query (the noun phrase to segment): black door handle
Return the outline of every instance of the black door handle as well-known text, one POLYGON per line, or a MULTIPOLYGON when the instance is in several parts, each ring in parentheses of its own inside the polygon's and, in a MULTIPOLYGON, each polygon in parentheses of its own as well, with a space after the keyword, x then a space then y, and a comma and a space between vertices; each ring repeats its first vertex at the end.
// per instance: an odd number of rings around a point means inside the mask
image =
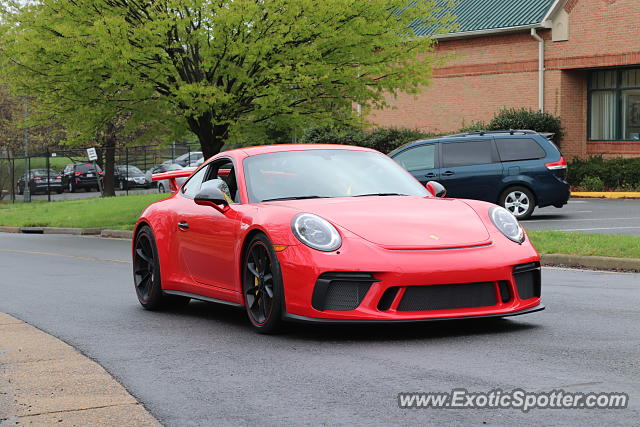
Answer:
POLYGON ((186 230, 189 229, 189 226, 187 222, 186 221, 182 221, 178 223, 178 227, 182 230, 186 230))
POLYGON ((427 173, 425 176, 425 178, 435 178, 436 176, 436 174, 434 173, 427 173))
POLYGON ((446 171, 441 175, 446 176, 451 176, 455 174, 453 171, 446 171))

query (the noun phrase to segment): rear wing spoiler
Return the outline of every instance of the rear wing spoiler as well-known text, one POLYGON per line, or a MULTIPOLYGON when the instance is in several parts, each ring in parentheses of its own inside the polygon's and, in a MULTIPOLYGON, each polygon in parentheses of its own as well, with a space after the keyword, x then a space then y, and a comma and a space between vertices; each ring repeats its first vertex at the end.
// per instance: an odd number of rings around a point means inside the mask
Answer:
MULTIPOLYGON (((179 187, 177 180, 179 178, 187 178, 191 176, 196 169, 190 170, 181 170, 165 172, 152 175, 152 181, 168 180, 169 182, 171 192, 176 192, 179 187)), ((225 176, 229 175, 230 171, 229 169, 219 169, 218 172, 218 176, 225 176)))
POLYGON ((187 178, 193 174, 194 170, 175 170, 177 171, 172 171, 155 174, 152 175, 152 181, 169 180, 170 192, 176 192, 179 186, 177 182, 177 178, 187 178))

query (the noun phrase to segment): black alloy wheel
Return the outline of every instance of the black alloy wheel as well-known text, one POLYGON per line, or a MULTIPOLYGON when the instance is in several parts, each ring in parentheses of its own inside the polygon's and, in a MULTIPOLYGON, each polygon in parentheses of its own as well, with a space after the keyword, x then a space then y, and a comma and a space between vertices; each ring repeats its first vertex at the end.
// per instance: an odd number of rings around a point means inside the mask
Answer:
POLYGON ((244 258, 243 273, 243 287, 246 310, 249 318, 254 327, 261 333, 273 333, 280 329, 282 321, 283 294, 280 267, 271 243, 266 235, 261 233, 255 236, 249 244, 244 258))
POLYGON ((156 243, 151 229, 147 226, 143 226, 136 236, 134 251, 133 261, 134 283, 137 296, 140 303, 145 309, 154 310, 165 308, 172 306, 182 306, 187 304, 191 298, 181 296, 167 295, 163 293, 161 286, 160 268, 156 243))

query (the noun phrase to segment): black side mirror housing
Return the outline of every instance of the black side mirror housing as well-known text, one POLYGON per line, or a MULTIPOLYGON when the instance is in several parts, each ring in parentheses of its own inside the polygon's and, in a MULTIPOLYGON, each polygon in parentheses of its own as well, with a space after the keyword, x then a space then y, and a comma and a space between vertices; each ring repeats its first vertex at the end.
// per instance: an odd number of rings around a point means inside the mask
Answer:
POLYGON ((429 181, 425 186, 430 193, 434 196, 437 197, 442 198, 446 196, 446 190, 444 186, 438 182, 436 181, 429 181))
POLYGON ((221 212, 224 212, 229 209, 229 197, 224 193, 228 193, 228 186, 222 179, 215 179, 213 180, 205 181, 202 185, 200 191, 194 198, 194 202, 199 205, 208 206, 212 207, 221 212))

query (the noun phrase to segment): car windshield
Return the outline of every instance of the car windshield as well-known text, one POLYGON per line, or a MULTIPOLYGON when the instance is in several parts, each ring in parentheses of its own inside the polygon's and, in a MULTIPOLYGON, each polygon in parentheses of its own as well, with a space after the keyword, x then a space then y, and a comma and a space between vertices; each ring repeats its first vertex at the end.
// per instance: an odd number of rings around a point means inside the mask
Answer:
POLYGON ((135 166, 129 165, 127 166, 119 166, 118 168, 121 173, 135 174, 139 175, 144 173, 138 168, 135 166))
MULTIPOLYGON (((94 172, 97 170, 96 169, 93 164, 77 164, 75 170, 79 172, 94 172)), ((98 171, 101 171, 100 167, 97 167, 98 171)))
POLYGON ((168 171, 182 170, 183 168, 183 167, 177 164, 169 164, 164 167, 163 170, 168 171))
MULTIPOLYGON (((47 170, 45 169, 37 169, 31 171, 32 175, 37 176, 47 176, 47 170)), ((49 175, 52 176, 59 175, 59 173, 53 170, 50 170, 49 175)))
POLYGON ((374 152, 350 150, 332 150, 306 150, 271 153, 247 157, 243 162, 245 178, 250 202, 254 203, 263 201, 314 198, 403 195, 422 196, 430 195, 423 186, 394 161, 382 154, 374 152))

